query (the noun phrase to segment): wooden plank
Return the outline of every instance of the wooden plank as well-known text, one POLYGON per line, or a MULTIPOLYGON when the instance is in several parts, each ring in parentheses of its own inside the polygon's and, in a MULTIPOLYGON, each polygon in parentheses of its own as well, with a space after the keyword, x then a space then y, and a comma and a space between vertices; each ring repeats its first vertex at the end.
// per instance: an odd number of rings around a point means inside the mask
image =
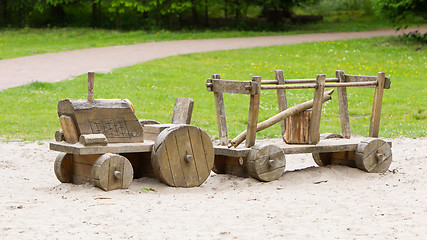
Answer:
MULTIPOLYGON (((284 89, 277 89, 278 108, 279 112, 281 112, 287 109, 287 103, 286 90, 284 89)), ((274 73, 275 77, 275 81, 276 79, 278 85, 285 85, 284 75, 282 70, 276 70, 274 73)), ((286 132, 286 122, 287 121, 284 120, 280 121, 281 129, 281 136, 284 136, 286 132)))
POLYGON ((385 77, 385 73, 383 72, 379 72, 377 77, 378 85, 375 89, 373 101, 373 105, 372 109, 370 125, 369 134, 370 137, 378 137, 379 133, 380 121, 381 115, 381 111, 383 95, 385 77))
POLYGON ((178 97, 175 102, 173 114, 171 123, 174 124, 190 124, 193 110, 194 100, 190 98, 178 97))
POLYGON ((81 135, 78 142, 85 146, 98 145, 102 146, 106 146, 108 144, 107 139, 104 134, 89 134, 85 135, 81 135))
POLYGON ((320 75, 317 75, 316 82, 317 88, 316 86, 314 97, 312 112, 312 114, 309 131, 309 143, 311 144, 315 144, 319 142, 320 138, 320 130, 319 132, 321 116, 324 90, 326 76, 323 74, 320 75))
POLYGON ((93 102, 94 100, 94 77, 95 73, 93 72, 88 72, 88 84, 87 99, 89 102, 93 102))
MULTIPOLYGON (((228 145, 228 131, 226 121, 225 109, 225 105, 224 101, 223 94, 219 92, 214 92, 214 96, 215 102, 217 121, 219 138, 220 142, 220 144, 225 146, 228 145)), ((213 74, 212 77, 214 79, 219 79, 222 77, 218 74, 213 74)))
POLYGON ((224 80, 216 79, 213 76, 211 80, 206 85, 211 87, 207 89, 211 89, 210 91, 221 93, 228 93, 243 94, 247 94, 254 95, 258 93, 258 89, 256 83, 249 81, 228 80, 224 80))
POLYGON ((122 153, 145 152, 152 152, 152 146, 154 145, 154 141, 146 141, 142 143, 111 143, 106 146, 84 146, 79 143, 75 144, 71 144, 64 142, 50 142, 50 149, 56 151, 80 155, 98 154, 111 153, 122 153))
MULTIPOLYGON (((345 82, 362 82, 377 81, 377 77, 375 76, 367 76, 349 75, 345 75, 345 82)), ((389 77, 385 77, 384 83, 383 84, 383 88, 386 89, 390 89, 391 83, 391 81, 389 77)), ((373 88, 376 86, 367 86, 365 87, 373 88)))
MULTIPOLYGON (((247 129, 246 142, 246 147, 251 147, 255 145, 257 128, 259 109, 260 99, 260 95, 261 91, 258 91, 258 94, 254 95, 251 95, 250 99, 249 114, 247 129)), ((257 76, 252 77, 252 81, 257 83, 258 89, 261 85, 261 77, 257 76)))
MULTIPOLYGON (((281 142, 275 143, 282 148, 285 154, 297 154, 319 152, 330 152, 351 151, 355 151, 358 145, 362 139, 327 139, 320 141, 316 145, 312 145, 298 144, 299 145, 292 144, 292 145, 281 142)), ((222 146, 215 146, 214 149, 216 155, 230 156, 235 157, 246 157, 249 153, 251 149, 242 147, 236 148, 229 148, 222 146)), ((392 141, 387 142, 391 147, 392 145, 392 141)))
POLYGON ((73 120, 70 116, 62 115, 59 118, 60 123, 66 142, 73 144, 78 142, 79 140, 79 134, 75 124, 73 120))
POLYGON ((198 186, 200 181, 199 180, 199 174, 198 174, 195 162, 193 149, 191 145, 190 137, 188 129, 183 127, 174 132, 176 140, 176 144, 178 149, 179 157, 184 175, 187 185, 187 187, 198 186), (187 161, 184 156, 189 155, 193 158, 187 161))
MULTIPOLYGON (((338 87, 337 90, 339 106, 342 136, 345 138, 350 138, 351 136, 350 120, 348 107, 348 103, 346 87, 338 87)), ((340 70, 336 71, 336 76, 338 79, 340 83, 345 82, 346 80, 344 71, 340 70)))

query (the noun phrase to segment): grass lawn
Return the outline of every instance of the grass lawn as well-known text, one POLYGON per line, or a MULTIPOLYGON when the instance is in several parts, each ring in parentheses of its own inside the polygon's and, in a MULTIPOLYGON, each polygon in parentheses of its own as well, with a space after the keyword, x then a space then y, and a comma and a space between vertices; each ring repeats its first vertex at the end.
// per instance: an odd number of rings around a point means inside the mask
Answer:
MULTIPOLYGON (((116 70, 107 74, 95 74, 95 98, 128 98, 134 103, 137 118, 154 119, 164 123, 170 122, 174 102, 177 97, 192 97, 195 101, 192 124, 201 127, 211 135, 217 135, 213 93, 207 91, 205 86, 206 80, 214 73, 221 74, 223 79, 250 80, 252 76, 261 76, 265 80, 274 78, 274 69, 284 70, 285 78, 313 78, 318 74, 324 74, 328 77, 334 77, 337 69, 344 70, 347 74, 376 76, 378 71, 384 71, 392 80, 391 89, 385 90, 383 102, 380 136, 393 138, 398 136, 419 137, 427 136, 427 86, 425 82, 427 75, 427 55, 425 49, 401 43, 394 38, 376 38, 370 39, 308 43, 289 46, 280 46, 184 55, 155 60, 116 70)), ((0 92, 0 136, 6 139, 51 140, 56 130, 60 128, 56 109, 57 101, 67 98, 85 98, 86 92, 87 76, 80 76, 73 80, 51 83, 35 82, 31 84, 5 90, 0 92)), ((361 88, 349 88, 348 95, 352 130, 353 134, 367 136, 373 96, 373 89, 361 88)), ((230 137, 234 137, 246 127, 249 96, 225 94, 226 108, 230 137)), ((320 132, 340 132, 339 115, 336 92, 333 99, 324 105, 320 132)), ((275 91, 262 91, 259 121, 267 119, 277 113, 277 105, 275 91)), ((289 106, 311 99, 314 95, 312 90, 287 90, 289 106)), ((279 137, 279 125, 259 133, 258 138, 279 137)))
MULTIPOLYGON (((135 31, 122 31, 98 29, 80 28, 63 28, 41 29, 0 29, 0 59, 6 59, 45 53, 97 47, 134 44, 139 43, 157 41, 216 38, 243 37, 247 37, 273 35, 279 34, 284 35, 304 33, 321 32, 358 31, 369 30, 383 28, 392 28, 394 24, 384 19, 377 19, 373 17, 357 17, 357 20, 348 16, 354 16, 347 14, 337 18, 332 18, 317 23, 301 25, 290 25, 287 31, 280 32, 252 31, 193 31, 171 32, 162 30, 157 32, 135 31)), ((427 23, 413 20, 406 25, 426 24, 427 23)))

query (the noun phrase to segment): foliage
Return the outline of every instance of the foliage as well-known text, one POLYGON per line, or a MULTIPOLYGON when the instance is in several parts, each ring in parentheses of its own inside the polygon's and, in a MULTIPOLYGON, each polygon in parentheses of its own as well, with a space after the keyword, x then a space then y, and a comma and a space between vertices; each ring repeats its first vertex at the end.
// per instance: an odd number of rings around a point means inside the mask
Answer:
MULTIPOLYGON (((340 41, 331 41, 218 52, 184 55, 155 60, 116 70, 107 74, 96 74, 95 98, 128 98, 133 102, 138 117, 144 119, 153 119, 165 123, 170 122, 176 97, 192 97, 195 101, 192 123, 207 131, 211 135, 217 135, 213 93, 206 91, 205 82, 213 73, 221 74, 223 79, 250 80, 252 76, 260 75, 264 80, 273 79, 273 70, 280 69, 284 71, 285 78, 312 78, 322 73, 329 77, 335 76, 335 69, 344 70, 346 74, 361 75, 375 75, 382 70, 392 80, 391 89, 384 91, 380 133, 381 137, 427 137, 427 91, 425 80, 427 74, 425 50, 419 50, 413 45, 403 44, 396 38, 377 38, 340 41)), ((9 139, 47 140, 53 138, 55 130, 60 128, 56 109, 57 101, 67 98, 85 99, 87 76, 83 75, 73 80, 54 83, 44 83, 36 82, 23 86, 0 91, 0 136, 9 139)), ((352 133, 367 136, 372 105, 373 89, 359 88, 348 88, 348 94, 352 133)), ((231 138, 246 128, 249 97, 235 94, 227 94, 225 97, 228 126, 231 138)), ((334 92, 333 99, 324 105, 320 132, 340 132, 337 96, 334 92)), ((277 113, 277 98, 274 91, 262 91, 259 120, 261 121, 277 113)), ((313 90, 289 90, 287 93, 289 106, 305 101, 313 97, 313 90)), ((279 125, 261 132, 257 138, 279 137, 279 125)))

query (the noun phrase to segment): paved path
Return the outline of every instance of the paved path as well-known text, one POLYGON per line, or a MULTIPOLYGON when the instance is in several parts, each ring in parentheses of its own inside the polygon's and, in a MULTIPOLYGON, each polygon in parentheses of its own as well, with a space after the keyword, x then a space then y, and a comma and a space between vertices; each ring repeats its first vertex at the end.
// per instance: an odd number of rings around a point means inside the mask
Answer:
MULTIPOLYGON (((306 42, 336 40, 359 38, 367 38, 381 36, 388 36, 397 35, 394 29, 379 30, 356 32, 323 33, 280 36, 254 37, 248 38, 237 38, 190 40, 145 43, 133 45, 119 46, 86 49, 36 55, 12 59, 0 60, 0 91, 4 89, 21 85, 35 81, 49 82, 53 82, 72 78, 90 71, 101 72, 108 72, 113 69, 133 65, 138 63, 160 58, 182 54, 206 52, 214 51, 289 44, 296 44, 306 42)), ((421 32, 427 32, 427 26, 407 29, 406 32, 417 29, 421 32)))

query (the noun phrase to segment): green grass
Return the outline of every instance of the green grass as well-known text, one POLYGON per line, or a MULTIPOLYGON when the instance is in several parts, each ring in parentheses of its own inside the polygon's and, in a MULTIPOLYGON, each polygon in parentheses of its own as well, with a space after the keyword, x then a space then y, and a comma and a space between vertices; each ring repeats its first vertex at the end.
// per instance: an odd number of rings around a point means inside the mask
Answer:
MULTIPOLYGON (((155 60, 116 70, 108 74, 96 74, 95 83, 95 98, 129 98, 135 105, 137 118, 154 119, 164 123, 170 122, 174 102, 177 97, 192 97, 195 101, 192 124, 201 127, 211 135, 217 135, 213 93, 206 91, 205 81, 214 73, 221 74, 223 79, 250 80, 252 76, 260 75, 265 80, 274 78, 273 72, 277 69, 283 70, 286 78, 313 78, 318 74, 324 74, 328 77, 334 77, 337 69, 343 70, 348 74, 374 75, 383 70, 392 80, 391 89, 385 90, 382 111, 380 136, 387 137, 427 137, 427 86, 425 82, 427 75, 427 55, 425 49, 417 46, 404 44, 394 38, 367 39, 310 43, 288 46, 281 46, 185 55, 155 60)), ((6 139, 44 140, 52 139, 56 130, 60 128, 56 109, 57 101, 67 98, 85 98, 87 80, 87 76, 80 76, 73 80, 51 83, 35 82, 31 84, 5 90, 0 92, 0 136, 6 139)), ((360 88, 348 88, 348 96, 352 130, 353 134, 367 136, 374 89, 360 88)), ((246 128, 249 96, 226 93, 225 97, 228 126, 231 138, 246 128)), ((338 105, 336 92, 333 99, 324 105, 320 132, 340 132, 338 105)), ((277 113, 276 95, 274 91, 262 91, 259 121, 267 119, 277 113)), ((313 90, 287 90, 289 106, 311 99, 313 95, 313 90)), ((279 137, 279 126, 275 126, 257 134, 259 138, 272 137, 279 137)))
MULTIPOLYGON (((301 25, 287 25, 286 31, 274 32, 264 31, 261 27, 260 31, 194 31, 173 32, 162 30, 157 32, 135 31, 123 31, 83 28, 68 28, 34 29, 27 28, 21 29, 0 29, 0 59, 4 59, 13 58, 45 53, 64 51, 87 48, 134 44, 147 42, 160 41, 192 39, 220 38, 239 37, 247 37, 273 35, 282 35, 319 32, 356 31, 369 30, 381 28, 392 28, 393 26, 391 22, 371 16, 360 16, 349 13, 345 14, 316 23, 301 25)), ((426 22, 413 21, 407 25, 422 24, 426 24, 426 22)))

